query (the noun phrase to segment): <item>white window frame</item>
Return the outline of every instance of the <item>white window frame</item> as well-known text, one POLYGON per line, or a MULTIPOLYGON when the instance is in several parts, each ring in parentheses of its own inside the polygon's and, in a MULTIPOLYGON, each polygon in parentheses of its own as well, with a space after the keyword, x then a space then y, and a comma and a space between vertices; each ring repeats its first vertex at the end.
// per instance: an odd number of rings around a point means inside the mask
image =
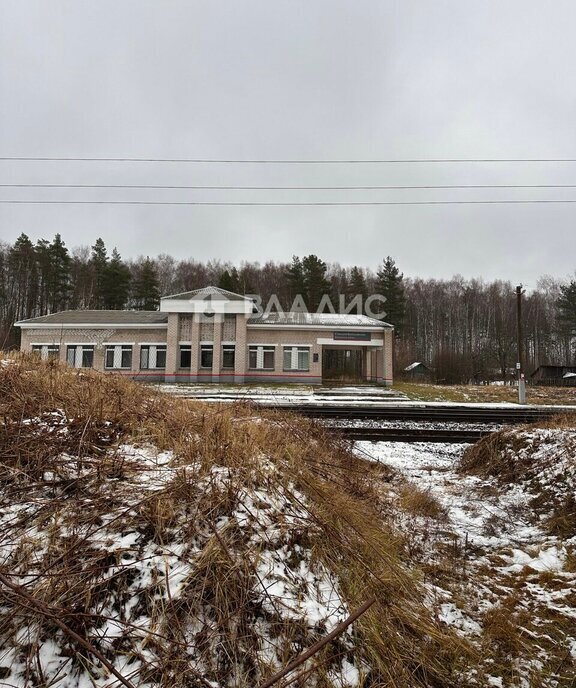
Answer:
POLYGON ((191 369, 192 365, 192 346, 191 342, 180 342, 178 350, 178 367, 181 369, 187 370, 191 369), (182 351, 186 351, 190 353, 190 366, 182 366, 182 351))
POLYGON ((165 370, 166 365, 158 367, 157 360, 158 349, 163 350, 167 354, 167 343, 140 343, 140 358, 139 362, 140 366, 140 370, 165 370), (142 366, 143 356, 143 352, 147 350, 148 361, 146 366, 142 366))
POLYGON ((79 369, 83 368, 94 367, 95 348, 96 348, 94 344, 86 344, 66 343, 66 360, 67 364, 79 369), (85 348, 87 350, 91 350, 93 355, 92 362, 92 366, 83 366, 82 361, 85 348), (74 359, 72 363, 71 358, 69 355, 71 349, 74 349, 74 359))
POLYGON ((287 346, 283 346, 283 371, 293 371, 308 372, 310 369, 310 365, 311 345, 291 345, 287 346), (308 356, 308 363, 307 367, 302 367, 298 365, 299 353, 306 352, 308 356), (290 353, 290 366, 285 366, 285 357, 288 352, 290 353))
POLYGON ((199 365, 200 369, 205 370, 212 370, 214 363, 214 346, 212 342, 206 342, 200 344, 199 354, 200 358, 199 365), (212 362, 210 366, 202 366, 202 355, 203 351, 210 351, 212 355, 212 362))
POLYGON ((222 364, 221 366, 223 370, 232 370, 235 368, 236 360, 236 348, 235 344, 231 343, 222 343, 222 353, 221 358, 222 364), (232 366, 224 366, 224 352, 227 350, 233 352, 234 361, 232 366))
POLYGON ((59 359, 60 355, 60 345, 58 344, 34 343, 30 345, 33 352, 40 353, 41 360, 45 361, 51 359, 49 358, 59 359), (50 352, 55 352, 56 356, 50 357, 50 352))
POLYGON ((106 370, 131 370, 133 362, 133 344, 129 343, 114 344, 110 343, 107 343, 103 346, 105 347, 104 356, 104 366, 106 370), (125 350, 130 350, 130 365, 126 366, 122 366, 122 355, 125 350), (109 351, 113 351, 113 366, 107 366, 108 353, 109 351))
POLYGON ((249 370, 275 370, 276 366, 276 344, 260 344, 262 345, 248 344, 249 370), (272 367, 264 367, 264 354, 265 350, 274 354, 274 363, 272 367), (250 367, 250 352, 256 350, 256 367, 250 367))

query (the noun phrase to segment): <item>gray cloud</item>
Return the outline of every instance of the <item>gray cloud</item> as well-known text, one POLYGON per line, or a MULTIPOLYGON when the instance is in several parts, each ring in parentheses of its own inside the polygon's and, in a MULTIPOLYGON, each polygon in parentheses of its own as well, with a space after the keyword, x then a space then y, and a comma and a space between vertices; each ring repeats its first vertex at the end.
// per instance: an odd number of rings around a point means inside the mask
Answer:
MULTIPOLYGON (((339 0, 188 2, 3 0, 0 28, 0 156, 267 158, 576 158, 576 47, 573 40, 576 5, 558 0, 553 6, 532 0, 502 2, 339 0)), ((574 205, 336 207, 0 206, 0 238, 11 242, 22 230, 35 239, 60 231, 69 246, 91 243, 98 235, 126 256, 167 252, 179 257, 267 260, 314 252, 331 261, 375 267, 383 255, 393 254, 406 274, 426 276, 481 275, 531 283, 543 272, 564 276, 575 269, 574 205)), ((0 183, 102 183, 270 185, 443 184, 576 184, 576 164, 277 166, 0 162, 0 183)), ((1 190, 0 198, 289 201, 402 200, 510 198, 576 198, 576 190, 273 191, 1 190)))

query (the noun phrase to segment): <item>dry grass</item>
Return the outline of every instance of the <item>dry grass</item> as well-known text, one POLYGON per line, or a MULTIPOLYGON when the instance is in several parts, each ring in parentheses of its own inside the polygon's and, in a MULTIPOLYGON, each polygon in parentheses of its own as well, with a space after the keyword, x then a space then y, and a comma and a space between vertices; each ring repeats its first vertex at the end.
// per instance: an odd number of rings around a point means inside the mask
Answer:
POLYGON ((446 520, 446 511, 435 497, 431 494, 429 490, 421 490, 412 484, 408 483, 400 488, 398 498, 399 507, 405 512, 413 515, 442 521, 446 520))
POLYGON ((520 434, 514 429, 509 428, 489 434, 467 449, 464 454, 460 466, 461 470, 468 473, 484 477, 496 477, 503 482, 510 483, 524 478, 531 459, 526 455, 523 460, 519 459, 519 451, 527 448, 529 443, 526 437, 520 434))
POLYGON ((460 465, 460 471, 486 479, 494 478, 501 491, 521 489, 526 499, 516 504, 517 514, 509 513, 512 520, 516 517, 542 531, 543 544, 547 539, 563 551, 564 565, 561 572, 535 570, 528 564, 515 573, 504 573, 512 551, 501 550, 500 555, 479 569, 478 576, 491 581, 497 603, 486 611, 483 620, 483 643, 493 660, 503 668, 501 675, 513 685, 519 681, 520 665, 513 658, 523 657, 532 662, 532 685, 575 686, 575 664, 573 652, 566 648, 566 638, 574 635, 573 607, 576 602, 572 583, 575 567, 576 512, 575 489, 576 465, 576 424, 574 416, 558 416, 548 421, 521 428, 503 430, 488 436, 466 450, 460 465))
MULTIPOLYGON (((516 387, 505 385, 440 385, 428 383, 418 383, 394 381, 394 389, 404 394, 411 399, 425 401, 480 402, 486 403, 497 402, 518 402, 518 391, 516 387)), ((553 387, 528 385, 527 390, 527 400, 529 404, 576 405, 576 387, 553 387)))
MULTIPOLYGON (((374 597, 377 601, 354 625, 354 632, 329 644, 281 685, 328 687, 338 685, 329 670, 347 653, 360 670, 361 686, 400 688, 467 686, 465 676, 476 660, 468 643, 434 619, 424 601, 419 572, 407 566, 405 543, 390 523, 377 481, 383 470, 360 461, 312 421, 272 412, 260 413, 245 405, 218 407, 168 397, 120 377, 67 369, 56 363, 16 355, 12 364, 0 366, 0 482, 5 503, 24 504, 3 534, 5 553, 0 562, 0 575, 25 587, 15 590, 0 582, 0 647, 19 638, 22 628, 34 628, 35 636, 17 640, 19 662, 27 666, 29 685, 48 686, 38 654, 44 641, 57 639, 70 655, 71 670, 102 676, 102 664, 69 634, 64 640, 56 618, 110 661, 125 658, 124 672, 134 685, 255 687, 327 632, 286 615, 280 605, 271 602, 261 584, 258 565, 263 557, 285 548, 290 554, 289 567, 298 570, 300 552, 312 552, 313 564, 329 571, 350 611, 374 597), (135 532, 154 557, 159 551, 172 566, 185 561, 191 566, 179 593, 172 595, 161 568, 152 568, 144 594, 133 597, 137 559, 131 549, 93 548, 91 537, 103 530, 118 539, 135 532), (174 452, 169 476, 158 490, 137 482, 145 467, 126 460, 121 443, 174 452), (112 620, 122 627, 113 643, 101 640, 100 629, 112 620), (263 634, 276 640, 276 655, 262 659, 263 634), (137 609, 129 619, 125 616, 128 599, 136 599, 137 609), (139 615, 148 620, 145 633, 130 620, 139 615), (242 526, 231 516, 241 511, 247 516, 242 526), (168 550, 178 540, 180 554, 168 550), (44 614, 27 596, 49 611, 44 614)), ((407 507, 425 513, 437 509, 428 495, 404 495, 407 507)))
POLYGON ((573 416, 563 416, 520 429, 506 429, 489 435, 467 449, 461 461, 460 468, 463 472, 484 477, 495 477, 501 485, 524 484, 533 496, 528 505, 532 511, 535 522, 542 521, 548 533, 561 538, 570 538, 576 536, 576 500, 574 490, 574 474, 576 470, 576 420, 573 416))

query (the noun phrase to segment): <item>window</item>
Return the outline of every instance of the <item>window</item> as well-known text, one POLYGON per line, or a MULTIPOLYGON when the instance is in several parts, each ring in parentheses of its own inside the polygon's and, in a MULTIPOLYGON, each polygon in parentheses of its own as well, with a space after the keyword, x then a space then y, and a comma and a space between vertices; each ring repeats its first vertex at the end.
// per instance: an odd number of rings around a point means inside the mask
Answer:
POLYGON ((201 345, 200 360, 200 367, 212 369, 213 363, 213 345, 201 345))
POLYGON ((180 345, 180 361, 179 368, 191 368, 191 345, 180 345))
POLYGON ((249 368, 256 369, 273 370, 275 367, 274 352, 275 354, 275 346, 270 346, 261 345, 259 346, 249 346, 249 368))
POLYGON ((140 369, 164 369, 166 366, 166 345, 142 345, 140 352, 140 369))
POLYGON ((284 370, 308 371, 310 366, 310 347, 300 347, 294 346, 292 347, 284 347, 283 356, 283 364, 284 370))
POLYGON ((233 369, 235 365, 235 345, 223 345, 222 358, 222 368, 227 369, 233 369))
POLYGON ((93 367, 94 357, 94 345, 87 346, 85 345, 67 345, 67 361, 68 365, 78 368, 84 368, 93 367))
POLYGON ((60 348, 58 345, 32 345, 32 351, 40 354, 42 360, 57 359, 59 358, 60 348))
POLYGON ((132 345, 106 345, 105 356, 105 368, 110 369, 131 369, 132 365, 132 345))

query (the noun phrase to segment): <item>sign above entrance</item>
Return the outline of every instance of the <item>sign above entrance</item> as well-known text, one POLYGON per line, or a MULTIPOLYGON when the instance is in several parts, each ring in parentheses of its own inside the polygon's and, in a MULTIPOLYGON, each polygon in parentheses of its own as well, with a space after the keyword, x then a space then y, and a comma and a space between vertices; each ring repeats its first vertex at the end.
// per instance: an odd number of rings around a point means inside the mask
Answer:
POLYGON ((340 331, 335 331, 337 332, 333 332, 333 339, 341 341, 371 341, 371 333, 369 332, 340 331))

